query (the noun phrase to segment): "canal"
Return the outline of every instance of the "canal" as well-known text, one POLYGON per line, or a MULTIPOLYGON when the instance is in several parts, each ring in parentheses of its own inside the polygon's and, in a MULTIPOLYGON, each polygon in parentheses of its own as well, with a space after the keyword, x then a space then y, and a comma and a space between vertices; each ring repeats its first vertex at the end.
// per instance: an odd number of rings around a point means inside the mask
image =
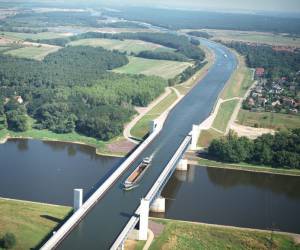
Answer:
MULTIPOLYGON (((176 171, 165 188, 162 194, 166 199, 166 214, 151 214, 155 216, 176 219, 263 229, 270 229, 300 233, 300 218, 297 214, 300 210, 300 177, 296 177, 220 169, 195 166, 190 166, 187 172, 176 171)), ((94 189, 120 164, 121 159, 97 156, 94 149, 86 146, 56 142, 44 142, 32 140, 9 140, 8 142, 0 146, 0 169, 1 173, 0 190, 0 196, 4 197, 65 205, 72 205, 73 188, 84 188, 86 196, 89 190, 94 189)))

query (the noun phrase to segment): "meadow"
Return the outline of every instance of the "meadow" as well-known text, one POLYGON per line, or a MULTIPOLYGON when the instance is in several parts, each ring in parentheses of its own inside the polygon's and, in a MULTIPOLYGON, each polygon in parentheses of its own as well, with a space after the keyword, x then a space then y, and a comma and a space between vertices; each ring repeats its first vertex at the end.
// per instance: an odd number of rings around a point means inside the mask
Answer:
POLYGON ((168 79, 172 78, 179 74, 183 71, 189 66, 191 65, 191 63, 185 62, 169 61, 163 60, 159 60, 147 59, 135 57, 129 57, 129 64, 114 70, 113 71, 118 73, 133 74, 139 74, 159 76, 168 79))
POLYGON ((148 50, 155 51, 173 51, 173 49, 162 46, 161 45, 148 42, 146 42, 139 40, 127 40, 107 39, 95 39, 91 38, 89 39, 83 39, 71 42, 69 45, 74 46, 78 46, 82 45, 85 46, 102 47, 109 50, 118 50, 122 52, 133 53, 138 53, 142 51, 148 50))
POLYGON ((51 53, 58 51, 61 48, 57 46, 28 46, 26 47, 19 48, 17 49, 11 50, 4 52, 4 54, 17 57, 31 59, 37 60, 41 60, 46 56, 51 53))

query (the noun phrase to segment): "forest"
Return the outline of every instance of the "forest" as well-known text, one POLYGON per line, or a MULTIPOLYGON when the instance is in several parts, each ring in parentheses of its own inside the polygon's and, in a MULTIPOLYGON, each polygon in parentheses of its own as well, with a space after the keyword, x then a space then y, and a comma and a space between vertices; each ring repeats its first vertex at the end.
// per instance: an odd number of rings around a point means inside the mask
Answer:
POLYGON ((222 162, 235 163, 245 162, 258 165, 264 165, 271 166, 275 168, 279 168, 300 169, 300 129, 295 129, 293 130, 277 132, 275 135, 269 134, 262 135, 253 141, 245 137, 239 137, 231 132, 227 137, 219 139, 214 139, 208 149, 209 156, 222 162))
POLYGON ((218 29, 233 30, 256 31, 280 33, 300 34, 300 19, 291 17, 268 16, 267 14, 251 14, 229 13, 197 11, 181 10, 176 10, 152 8, 132 7, 124 7, 118 12, 107 11, 109 15, 127 19, 128 20, 134 20, 149 23, 158 26, 176 30, 181 29, 218 29))
POLYGON ((265 76, 268 78, 274 79, 282 77, 288 77, 293 80, 300 68, 300 51, 298 50, 293 52, 289 51, 277 51, 272 48, 272 46, 266 45, 249 45, 245 43, 239 42, 229 42, 224 44, 230 47, 238 51, 238 52, 246 57, 247 67, 254 68, 261 67, 265 68, 266 72, 265 76))
POLYGON ((145 106, 162 92, 167 84, 165 80, 157 77, 126 75, 118 74, 108 71, 126 64, 128 60, 126 56, 116 51, 109 51, 99 48, 77 46, 64 48, 56 52, 48 55, 42 62, 0 55, 0 129, 7 128, 16 131, 26 131, 29 127, 30 117, 35 120, 34 129, 48 129, 57 133, 65 133, 76 131, 82 134, 104 140, 108 140, 122 132, 124 123, 128 121, 134 113, 133 105, 145 106), (21 96, 23 100, 22 104, 17 101, 17 96, 21 96))

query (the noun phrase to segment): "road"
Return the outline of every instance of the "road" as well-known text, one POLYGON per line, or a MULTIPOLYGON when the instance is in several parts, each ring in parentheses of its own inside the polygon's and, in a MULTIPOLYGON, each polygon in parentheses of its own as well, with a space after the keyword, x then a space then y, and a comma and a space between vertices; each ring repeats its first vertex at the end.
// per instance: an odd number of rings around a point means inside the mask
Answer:
POLYGON ((140 203, 140 199, 146 195, 185 137, 191 129, 193 124, 199 124, 207 118, 211 112, 220 92, 236 67, 237 63, 235 56, 224 46, 205 40, 201 40, 203 44, 211 48, 217 56, 214 64, 206 76, 178 103, 170 113, 161 132, 136 160, 132 165, 109 190, 97 204, 64 240, 58 248, 61 249, 108 249, 122 230, 140 203), (151 168, 149 168, 140 186, 129 192, 123 191, 120 185, 139 163, 144 157, 153 155, 153 160, 151 168))

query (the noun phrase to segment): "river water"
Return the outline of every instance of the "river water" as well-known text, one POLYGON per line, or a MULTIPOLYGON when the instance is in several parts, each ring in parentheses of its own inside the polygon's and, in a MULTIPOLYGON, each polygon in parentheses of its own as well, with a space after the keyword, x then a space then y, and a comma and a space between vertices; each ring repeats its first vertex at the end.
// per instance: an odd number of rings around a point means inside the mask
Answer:
MULTIPOLYGON (((162 194, 166 199, 166 214, 151 214, 155 216, 177 219, 255 228, 279 230, 300 233, 300 177, 285 176, 220 169, 195 166, 190 166, 187 172, 176 171, 165 188, 162 194)), ((8 142, 0 146, 0 171, 1 175, 0 188, 0 196, 4 197, 65 205, 73 205, 73 188, 83 188, 87 197, 90 190, 96 188, 120 163, 121 159, 97 156, 94 149, 86 146, 55 142, 44 142, 32 140, 9 140, 8 142)))

